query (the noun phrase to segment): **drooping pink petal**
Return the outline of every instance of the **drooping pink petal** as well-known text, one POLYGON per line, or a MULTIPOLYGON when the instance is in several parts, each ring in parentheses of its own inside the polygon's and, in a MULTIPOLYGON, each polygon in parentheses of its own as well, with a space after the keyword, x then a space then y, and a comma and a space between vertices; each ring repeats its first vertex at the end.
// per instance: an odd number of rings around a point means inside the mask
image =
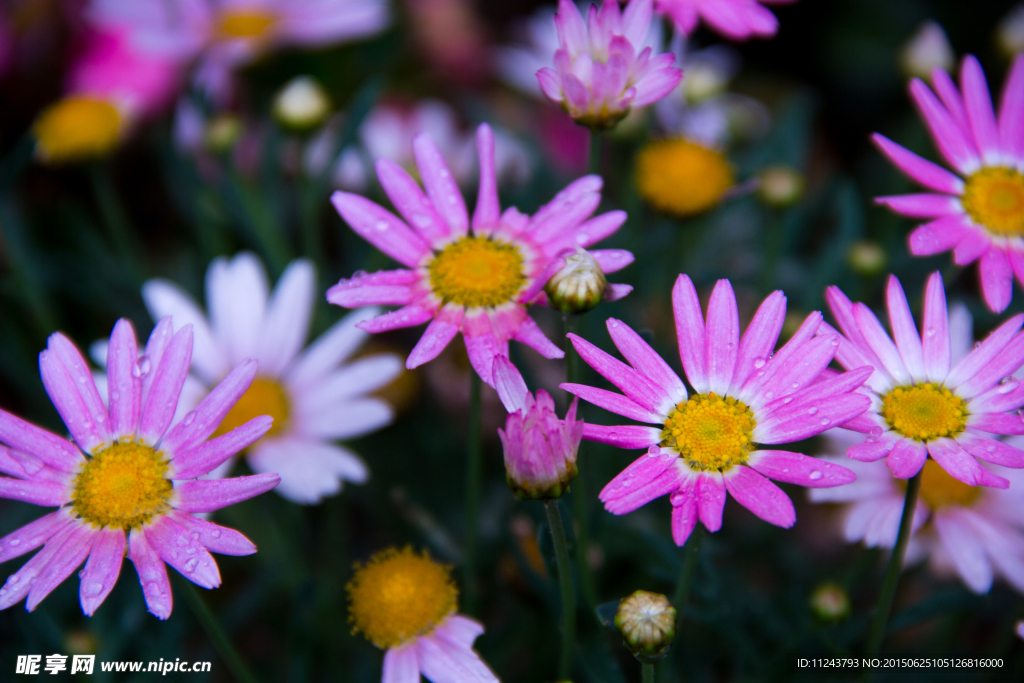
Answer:
POLYGON ((661 429, 650 427, 629 425, 619 426, 613 426, 597 425, 588 423, 584 425, 583 438, 590 441, 608 444, 627 449, 644 449, 661 442, 661 429))
POLYGON ((663 387, 657 385, 645 375, 626 364, 614 358, 594 345, 575 334, 569 334, 568 337, 583 360, 635 402, 648 410, 657 411, 667 402, 672 402, 663 387))
POLYGON ((679 490, 671 495, 671 503, 673 507, 672 516, 672 527, 673 539, 677 546, 683 547, 695 527, 699 514, 696 492, 698 479, 694 477, 687 480, 679 490))
POLYGON ((961 64, 961 82, 967 119, 971 129, 976 146, 983 160, 988 164, 1000 163, 1001 159, 999 140, 999 132, 986 79, 979 63, 973 55, 966 55, 961 64))
POLYGON ((248 389, 256 375, 257 363, 251 359, 239 364, 188 414, 170 430, 161 443, 161 449, 172 455, 200 445, 214 432, 237 401, 248 389))
POLYGON ((958 265, 967 265, 982 257, 990 248, 992 244, 991 238, 981 230, 975 228, 966 231, 957 245, 954 249, 953 258, 954 262, 958 265))
POLYGON ((390 648, 385 652, 381 683, 420 683, 420 667, 417 656, 417 648, 415 640, 403 645, 390 648))
POLYGON ((141 383, 136 366, 138 355, 135 333, 131 323, 125 319, 121 319, 116 323, 110 338, 107 355, 108 397, 111 435, 115 440, 133 436, 139 426, 141 383))
POLYGON ((907 175, 920 184, 931 190, 952 195, 958 195, 962 193, 964 185, 963 181, 953 173, 917 155, 880 134, 876 133, 871 136, 872 141, 889 160, 907 175))
POLYGON ((672 298, 675 322, 680 355, 686 376, 696 393, 707 393, 709 384, 706 361, 705 342, 705 323, 695 287, 688 276, 680 274, 673 288, 672 298))
POLYGON ((456 681, 468 683, 498 683, 498 680, 472 649, 455 645, 442 638, 436 637, 432 634, 417 638, 415 642, 420 670, 428 680, 441 681, 456 681))
POLYGON ((407 267, 416 267, 421 259, 430 251, 427 243, 401 220, 380 206, 358 195, 337 191, 330 198, 336 209, 354 231, 382 252, 407 267))
POLYGON ((656 351, 630 327, 620 320, 609 318, 605 323, 615 346, 631 366, 652 380, 664 390, 669 400, 673 404, 686 400, 687 394, 685 386, 679 377, 656 351))
POLYGON ((731 392, 739 389, 755 371, 764 367, 773 351, 785 320, 786 298, 781 290, 776 290, 762 302, 742 337, 740 341, 735 370, 730 389, 731 392))
POLYGON ((172 497, 172 506, 187 512, 211 512, 248 499, 273 489, 281 481, 277 474, 258 474, 221 480, 198 480, 185 482, 174 489, 172 497))
POLYGON ((164 563, 148 542, 144 533, 141 528, 135 528, 129 533, 128 548, 128 557, 134 565, 141 584, 148 611, 159 619, 166 620, 170 616, 173 605, 173 598, 169 581, 164 563))
POLYGON ((962 521, 956 510, 952 509, 941 514, 936 514, 932 520, 939 538, 951 561, 966 584, 977 593, 987 592, 991 587, 993 577, 992 568, 980 539, 972 527, 962 521))
POLYGON ((651 448, 649 452, 639 457, 609 482, 599 494, 599 499, 603 502, 615 501, 629 494, 637 488, 655 479, 678 462, 678 455, 670 451, 661 451, 656 448, 651 448))
POLYGON ((520 324, 513 339, 526 345, 538 352, 544 357, 550 359, 559 359, 564 357, 564 352, 551 342, 532 318, 526 317, 520 324))
POLYGON ((170 464, 169 479, 182 480, 197 478, 214 470, 228 459, 259 440, 272 427, 273 417, 264 415, 255 418, 214 439, 203 442, 196 447, 179 451, 175 455, 170 464))
POLYGON ((706 363, 709 391, 725 396, 731 384, 735 368, 739 342, 739 319, 735 295, 728 280, 722 279, 717 282, 709 301, 705 334, 706 354, 706 363))
POLYGON ((193 344, 192 329, 190 325, 186 325, 175 333, 157 365, 151 369, 154 376, 145 401, 142 406, 139 428, 140 441, 148 445, 156 445, 167 431, 178 405, 178 400, 190 366, 193 344))
POLYGON ((480 378, 489 383, 493 373, 493 362, 496 357, 501 356, 508 357, 508 342, 500 340, 492 333, 487 332, 471 336, 464 328, 463 335, 466 349, 471 365, 480 378))
MULTIPOLYGON (((660 497, 676 490, 687 476, 677 462, 672 464, 658 475, 645 480, 642 476, 628 477, 621 474, 608 485, 605 490, 617 487, 616 494, 602 497, 607 511, 617 515, 627 514, 660 497)), ((623 474, 632 471, 628 468, 623 474)))
POLYGON ((174 568, 186 578, 201 587, 209 589, 217 587, 221 584, 221 577, 216 562, 197 538, 193 537, 188 530, 162 514, 144 529, 145 537, 150 546, 162 560, 174 568))
POLYGON ((448 225, 452 236, 458 238, 467 234, 469 226, 469 219, 464 200, 447 163, 434 141, 426 133, 420 133, 413 141, 414 154, 421 178, 432 203, 448 225))
POLYGON ((502 357, 495 358, 492 383, 498 394, 507 412, 511 413, 528 408, 528 402, 530 394, 524 379, 519 371, 509 359, 502 357))
POLYGON ((211 523, 180 510, 171 509, 166 515, 172 519, 189 532, 193 536, 208 550, 215 553, 232 556, 243 556, 250 555, 256 552, 256 547, 251 541, 238 531, 211 523))
POLYGON ((962 449, 954 440, 945 437, 928 442, 928 451, 931 456, 950 476, 970 486, 985 485, 1006 489, 1010 482, 983 469, 975 458, 962 449))
POLYGON ((109 594, 116 584, 124 558, 126 539, 124 530, 107 527, 97 532, 86 566, 80 574, 80 586, 79 593, 82 610, 86 616, 92 616, 109 594))
POLYGON ((449 227, 416 181, 397 162, 383 158, 376 161, 377 175, 383 189, 406 222, 418 233, 427 244, 436 247, 450 235, 449 227))
POLYGON ((41 601, 74 572, 85 560, 88 556, 98 532, 96 528, 88 524, 79 524, 70 534, 54 556, 31 582, 32 586, 27 596, 26 609, 33 612, 41 601))
POLYGON ((749 467, 764 476, 778 481, 816 488, 827 488, 852 483, 857 476, 849 469, 825 460, 787 451, 760 450, 754 452, 747 463, 749 467))
POLYGON ((917 474, 924 465, 927 458, 927 450, 925 444, 910 438, 904 438, 893 447, 886 459, 886 463, 896 478, 901 479, 907 479, 917 474))
POLYGON ((738 502, 763 520, 780 527, 791 528, 796 520, 795 508, 787 495, 769 480, 748 467, 740 465, 732 468, 724 474, 727 490, 738 502))
POLYGON ((694 494, 697 504, 699 519, 708 531, 716 532, 722 527, 722 517, 726 500, 726 487, 723 476, 720 472, 707 471, 697 478, 697 483, 694 494))
POLYGON ((459 332, 465 308, 451 303, 440 309, 428 326, 407 359, 406 367, 412 369, 437 357, 459 332))
POLYGON ((437 636, 441 637, 453 644, 468 648, 472 646, 477 637, 483 634, 484 630, 483 626, 473 619, 456 614, 452 614, 435 627, 434 632, 437 636))
POLYGON ((495 147, 493 130, 484 122, 478 127, 476 136, 480 171, 477 203, 474 211, 472 224, 475 232, 484 229, 493 230, 496 226, 501 212, 498 194, 495 164, 495 147))
POLYGON ((1012 297, 1013 283, 1013 271, 1005 252, 1002 248, 993 245, 981 257, 979 269, 984 297, 987 305, 993 312, 1000 313, 1008 306, 1012 297))
POLYGON ((940 272, 935 272, 929 278, 926 285, 924 308, 924 318, 922 342, 922 357, 926 379, 933 382, 943 382, 949 373, 951 365, 951 343, 949 327, 949 318, 942 278, 940 272))

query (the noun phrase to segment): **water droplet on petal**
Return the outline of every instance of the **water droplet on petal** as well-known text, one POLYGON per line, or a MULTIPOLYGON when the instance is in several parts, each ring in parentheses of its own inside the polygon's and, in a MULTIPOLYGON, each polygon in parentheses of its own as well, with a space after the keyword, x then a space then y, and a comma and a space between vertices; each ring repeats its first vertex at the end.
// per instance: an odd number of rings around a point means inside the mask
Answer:
POLYGON ((14 547, 15 547, 21 544, 21 539, 16 538, 9 541, 9 546, 14 547))
POLYGON ((194 572, 198 563, 198 558, 194 557, 186 562, 183 566, 184 570, 189 573, 194 572))
POLYGON ((763 367, 766 362, 765 358, 761 357, 756 357, 753 361, 754 367, 759 369, 763 367))
POLYGON ((138 358, 138 359, 132 369, 131 373, 133 377, 140 378, 145 377, 150 371, 151 367, 151 363, 147 356, 143 355, 138 358))
POLYGON ((809 477, 810 479, 815 481, 819 480, 823 477, 823 473, 818 470, 814 470, 810 472, 809 477))
POLYGON ((180 547, 185 547, 188 543, 188 539, 183 536, 179 535, 176 540, 176 544, 180 547))
POLYGON ((388 229, 388 225, 387 221, 383 220, 379 220, 375 223, 375 227, 377 231, 383 232, 388 229))
POLYGON ((823 418, 821 421, 821 425, 826 426, 831 423, 831 420, 827 418, 823 418))
POLYGON ((813 415, 817 414, 819 410, 816 406, 813 406, 808 409, 808 414, 813 415))
POLYGON ((215 529, 217 530, 212 531, 211 536, 216 539, 221 537, 222 533, 219 529, 215 529))

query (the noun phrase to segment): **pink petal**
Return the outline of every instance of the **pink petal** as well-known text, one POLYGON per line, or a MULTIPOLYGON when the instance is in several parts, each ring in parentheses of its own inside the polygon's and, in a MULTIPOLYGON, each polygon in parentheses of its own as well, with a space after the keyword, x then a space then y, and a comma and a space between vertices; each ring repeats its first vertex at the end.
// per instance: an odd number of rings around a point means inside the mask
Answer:
POLYGON ((790 395, 812 384, 832 360, 839 346, 839 335, 817 337, 808 341, 800 347, 799 353, 792 354, 777 362, 770 379, 762 386, 762 393, 766 396, 771 395, 777 400, 782 397, 790 395))
POLYGON ((973 262, 982 256, 990 249, 992 242, 988 235, 975 227, 966 231, 954 250, 953 258, 955 263, 959 265, 966 265, 973 262))
POLYGON ((898 384, 910 384, 911 378, 895 344, 885 331, 881 324, 870 309, 862 303, 856 303, 854 309, 854 313, 859 329, 868 345, 883 364, 886 371, 895 379, 898 384))
POLYGON ((912 218, 938 218, 961 215, 962 211, 958 199, 954 196, 935 194, 908 194, 903 195, 876 197, 875 201, 895 212, 912 218))
POLYGON ((123 561, 127 537, 122 529, 104 528, 97 532, 86 566, 80 574, 80 586, 79 595, 83 613, 87 616, 92 616, 96 610, 104 601, 116 584, 123 561))
POLYGON ((57 333, 51 336, 47 349, 39 354, 40 372, 45 388, 62 419, 78 445, 88 452, 99 450, 111 440, 106 409, 100 399, 90 372, 82 359, 81 366, 70 358, 78 353, 63 336, 57 333), (63 357, 56 350, 64 351, 63 357))
POLYGON ((379 181, 386 194, 409 226, 413 228, 426 243, 436 247, 450 235, 449 227, 415 180, 400 165, 389 159, 380 158, 376 162, 376 168, 379 181))
POLYGON ((239 364, 204 397, 197 406, 172 428, 160 444, 162 450, 172 455, 197 447, 214 432, 234 405, 248 389, 256 375, 257 363, 251 359, 239 364))
POLYGON ((697 478, 697 484, 694 490, 694 496, 697 503, 699 519, 708 531, 717 532, 722 527, 722 517, 726 500, 726 487, 723 475, 719 472, 707 471, 697 478))
POLYGON ((407 327, 413 327, 429 320, 434 316, 436 309, 432 306, 417 303, 405 306, 395 311, 392 311, 358 323, 356 327, 370 333, 379 333, 407 327))
POLYGON ((738 502, 763 520, 780 527, 791 528, 796 520, 795 508, 786 494, 769 480, 748 467, 736 466, 725 473, 725 481, 728 491, 738 502))
POLYGON ((686 478, 684 470, 677 459, 656 477, 646 479, 639 475, 631 477, 623 475, 632 471, 629 467, 611 482, 602 492, 602 499, 608 512, 618 515, 627 514, 660 497, 677 490, 686 478), (611 489, 615 490, 606 496, 603 494, 611 489))
POLYGON ((68 539, 81 530, 85 525, 80 521, 76 520, 66 526, 47 540, 42 550, 35 555, 16 572, 8 577, 3 586, 4 595, 0 595, 0 610, 5 609, 19 602, 27 596, 36 581, 36 579, 59 554, 68 539))
POLYGON ((630 365, 663 389, 671 404, 686 400, 687 394, 684 383, 659 354, 630 327, 620 320, 609 318, 606 322, 607 329, 616 347, 630 365))
POLYGON ((1001 161, 1000 157, 999 132, 986 79, 979 63, 973 55, 967 55, 963 60, 961 66, 961 82, 967 119, 971 128, 976 146, 986 163, 997 163, 1001 161))
POLYGON ((65 439, 22 420, 0 409, 0 440, 12 448, 32 454, 49 466, 63 472, 70 472, 86 461, 81 452, 65 439))
POLYGON ((452 304, 448 304, 438 311, 409 355, 406 364, 407 368, 412 369, 437 357, 458 333, 460 331, 465 308, 452 304))
POLYGON ((723 279, 718 281, 713 291, 708 305, 706 335, 705 340, 709 391, 722 395, 727 394, 735 369, 739 340, 739 319, 735 295, 728 280, 723 279))
POLYGON ((158 362, 152 369, 154 376, 141 412, 139 434, 142 442, 151 445, 157 444, 164 435, 172 420, 177 407, 182 387, 188 374, 193 346, 192 325, 186 325, 175 334, 158 362))
POLYGON ((476 136, 478 151, 480 172, 477 204, 474 211, 473 220, 474 232, 484 228, 491 229, 496 227, 501 212, 496 179, 494 138, 493 131, 485 122, 478 127, 476 136))
POLYGON ((763 301, 740 340, 735 372, 732 381, 730 391, 738 390, 756 370, 764 367, 775 346, 785 320, 786 298, 781 290, 776 290, 763 301))
POLYGON ((851 483, 857 478, 853 471, 834 463, 800 454, 786 451, 760 450, 753 453, 747 465, 760 474, 771 479, 813 488, 828 488, 851 483))
POLYGON ((782 444, 801 440, 820 433, 830 428, 843 424, 864 412, 870 405, 870 398, 859 393, 847 393, 822 401, 816 412, 804 405, 792 410, 779 410, 755 426, 753 435, 755 442, 765 444, 782 444))
POLYGON ((908 176, 928 189, 947 194, 958 195, 962 193, 964 184, 959 177, 945 169, 917 155, 880 134, 876 133, 871 136, 872 141, 889 160, 908 176))
POLYGON ((822 314, 816 311, 808 315, 798 330, 781 349, 767 360, 763 369, 752 374, 743 386, 740 396, 747 404, 771 400, 774 396, 772 391, 763 391, 771 383, 777 383, 776 378, 779 374, 791 370, 794 363, 798 363, 805 344, 812 340, 822 323, 822 314))
POLYGON ((890 452, 889 446, 890 440, 875 439, 877 440, 867 440, 861 443, 849 447, 847 451, 847 456, 855 460, 862 462, 875 462, 887 456, 890 452))
POLYGON ((661 429, 650 427, 629 425, 619 426, 613 426, 597 425, 588 423, 584 425, 583 438, 587 440, 611 445, 627 449, 646 449, 661 442, 661 429))
POLYGON ((227 433, 189 449, 178 451, 171 462, 169 477, 174 480, 183 480, 196 478, 211 472, 233 456, 257 441, 272 427, 273 420, 271 416, 264 415, 252 419, 227 433))
POLYGON ((949 317, 942 278, 940 272, 934 272, 928 279, 925 293, 923 334, 923 361, 926 378, 931 381, 940 383, 946 379, 951 367, 951 343, 949 327, 949 317))
POLYGON ((984 297, 987 305, 994 312, 999 313, 1006 309, 1012 297, 1013 285, 1013 273, 1009 260, 1002 248, 993 245, 981 258, 979 269, 984 297))
POLYGON ((678 85, 683 77, 683 72, 680 68, 669 67, 667 68, 660 68, 646 75, 635 84, 636 94, 631 106, 644 106, 658 101, 670 94, 678 85))
POLYGON ((917 78, 910 83, 911 96, 925 121, 936 146, 948 163, 965 175, 974 171, 978 166, 979 160, 973 143, 966 138, 963 131, 927 86, 917 78))
POLYGON ((81 524, 74 529, 62 545, 59 551, 41 570, 36 578, 31 580, 32 586, 28 594, 26 602, 26 609, 31 612, 39 605, 41 601, 74 572, 87 558, 97 535, 97 530, 89 524, 81 524))
POLYGON ((555 102, 562 102, 563 96, 560 78, 556 72, 549 67, 544 67, 535 72, 541 89, 548 98, 555 102))
POLYGON ((987 338, 972 350, 952 368, 946 379, 946 385, 950 387, 957 387, 963 384, 992 362, 1017 334, 1024 323, 1024 314, 1017 314, 1006 321, 995 330, 989 334, 987 338))
POLYGON ((887 307, 894 340, 900 356, 907 370, 915 382, 922 382, 925 378, 922 344, 903 289, 897 278, 893 274, 888 279, 887 294, 887 307))
POLYGON ((968 380, 960 384, 957 390, 958 395, 966 399, 971 398, 997 386, 1003 379, 1017 372, 1024 362, 1024 335, 1018 335, 1007 345, 989 362, 981 368, 968 380))
POLYGON ((347 308, 354 308, 367 305, 404 305, 410 303, 414 297, 414 286, 422 279, 421 275, 413 271, 401 269, 390 271, 380 271, 369 274, 357 274, 349 279, 343 279, 327 290, 327 302, 347 308))
POLYGON ((656 479, 670 468, 677 465, 679 457, 676 453, 668 451, 661 451, 653 446, 649 452, 641 456, 628 466, 607 484, 599 494, 599 499, 606 503, 618 500, 630 494, 640 486, 644 485, 656 479))
POLYGON ((259 495, 276 487, 280 480, 279 475, 266 473, 220 480, 197 480, 184 482, 173 490, 172 506, 187 512, 212 512, 259 495))
POLYGON ((634 255, 629 251, 622 249, 604 249, 600 250, 593 250, 588 253, 595 259, 605 274, 616 272, 630 265, 635 259, 634 255))
POLYGON ((672 495, 671 502, 673 507, 672 516, 672 527, 673 539, 677 546, 683 546, 691 534, 698 519, 698 506, 695 493, 697 480, 693 478, 676 493, 672 495))
POLYGON ((162 560, 174 568, 187 579, 200 586, 209 589, 218 587, 222 582, 217 564, 200 542, 190 534, 187 529, 179 525, 166 516, 161 516, 144 528, 146 539, 162 560))
POLYGON ((923 443, 909 438, 904 438, 893 447, 887 458, 886 463, 896 478, 901 479, 908 479, 918 473, 924 465, 927 458, 927 449, 923 443))
POLYGON ((49 507, 54 506, 60 506, 70 501, 70 489, 68 485, 47 481, 24 480, 0 477, 0 498, 22 501, 36 505, 49 507))
POLYGON ((22 527, 0 539, 0 563, 16 558, 39 547, 64 530, 73 521, 69 508, 61 508, 60 510, 50 513, 22 527))
POLYGON ((508 357, 508 344, 497 339, 494 334, 486 333, 475 336, 464 335, 464 342, 471 365, 475 371, 485 383, 489 383, 493 373, 493 362, 495 357, 500 356, 508 357))
POLYGON ((470 648, 478 637, 484 633, 484 627, 473 619, 456 614, 452 614, 435 627, 434 632, 437 636, 441 637, 453 644, 464 647, 470 648))
POLYGON ((449 681, 461 683, 498 683, 498 680, 472 649, 453 645, 444 639, 431 635, 419 637, 415 642, 420 670, 429 681, 449 681))
POLYGON ((416 641, 411 641, 405 645, 389 648, 384 657, 382 677, 381 683, 420 683, 420 669, 416 651, 416 641))
POLYGON ((171 614, 173 603, 173 599, 165 565, 147 541, 142 529, 137 528, 130 531, 128 546, 128 558, 133 562, 141 584, 148 610, 152 614, 162 620, 166 620, 171 614))
POLYGON ((143 353, 149 362, 150 371, 141 375, 140 414, 147 401, 148 395, 156 374, 153 370, 159 367, 163 354, 173 338, 174 332, 171 316, 165 316, 159 320, 152 330, 143 353))
POLYGON ((139 372, 135 369, 138 358, 138 353, 134 329, 127 319, 119 319, 111 335, 107 355, 108 394, 111 434, 115 440, 133 436, 138 428, 140 412, 141 378, 134 376, 139 372))
POLYGON ((429 251, 428 245, 401 220, 380 206, 358 195, 337 191, 331 195, 331 201, 339 213, 355 232, 382 252, 407 267, 415 267, 429 251))
POLYGON ((502 357, 496 357, 494 364, 494 370, 492 384, 496 390, 507 412, 511 413, 526 409, 530 393, 522 376, 516 367, 509 359, 502 357))
POLYGON ((954 508, 940 514, 936 514, 933 519, 935 528, 942 545, 957 571, 968 586, 977 593, 987 592, 991 587, 993 578, 992 569, 980 539, 974 529, 963 521, 954 508))
POLYGON ((1016 414, 988 413, 972 414, 968 420, 968 426, 974 430, 1003 435, 1019 435, 1024 434, 1024 421, 1021 416, 1016 414))
POLYGON ((232 556, 243 556, 250 555, 256 552, 256 547, 251 541, 238 531, 211 523, 182 511, 172 509, 166 515, 172 519, 184 528, 208 550, 215 553, 232 556))
POLYGON ((1001 441, 968 432, 965 432, 957 436, 957 442, 971 455, 977 458, 1006 467, 1018 469, 1024 468, 1024 451, 1001 441))
POLYGON ((1001 102, 999 117, 1000 141, 1003 151, 1007 154, 1019 157, 1024 154, 1024 55, 1017 55, 1014 60, 1009 74, 1005 82, 1001 102))
POLYGON ((578 246, 586 248, 600 241, 613 234, 622 226, 627 216, 624 211, 611 211, 592 218, 573 230, 568 231, 552 241, 544 245, 545 253, 556 254, 564 250, 578 246))
POLYGON ((452 236, 457 237, 465 235, 468 231, 469 219, 462 195, 440 150, 431 138, 426 133, 420 133, 413 141, 414 154, 421 178, 432 203, 448 225, 452 236))
POLYGON ((930 256, 953 249, 960 243, 972 228, 966 226, 964 217, 960 215, 942 217, 919 226, 908 236, 908 247, 915 256, 930 256))
POLYGON ((664 417, 637 404, 626 396, 597 388, 584 385, 569 383, 562 383, 560 388, 589 402, 608 411, 637 421, 655 424, 660 424, 664 422, 664 417))
POLYGON ((963 99, 958 88, 948 73, 940 68, 933 68, 932 73, 932 82, 939 98, 967 140, 973 142, 973 137, 970 133, 963 99))
POLYGON ((677 279, 673 289, 672 298, 676 329, 680 354, 686 377, 697 393, 707 393, 709 381, 706 366, 705 337, 705 324, 694 285, 688 276, 681 274, 677 279))
POLYGON ((569 333, 568 337, 583 360, 635 402, 647 409, 656 412, 667 402, 671 401, 665 390, 642 373, 616 359, 577 335, 569 333))
POLYGON ((551 359, 559 359, 564 357, 564 352, 552 343, 535 322, 531 318, 527 317, 520 324, 513 338, 518 341, 532 348, 546 358, 551 359))
POLYGON ((1007 480, 996 476, 994 482, 989 483, 994 475, 982 468, 975 458, 962 449, 955 441, 945 438, 940 438, 928 443, 928 451, 931 456, 950 476, 970 486, 983 485, 995 486, 999 488, 1006 488, 1010 485, 1007 480))

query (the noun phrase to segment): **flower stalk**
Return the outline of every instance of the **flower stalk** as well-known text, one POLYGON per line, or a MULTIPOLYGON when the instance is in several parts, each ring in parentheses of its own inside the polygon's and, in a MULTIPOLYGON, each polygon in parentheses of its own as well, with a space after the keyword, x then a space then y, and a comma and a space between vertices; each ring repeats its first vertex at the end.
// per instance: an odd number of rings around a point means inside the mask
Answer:
POLYGON ((470 399, 467 456, 465 513, 466 517, 466 534, 463 567, 464 571, 463 580, 466 613, 473 616, 477 613, 478 593, 476 581, 476 555, 478 540, 478 520, 482 481, 481 407, 481 397, 482 381, 476 372, 470 372, 470 399))
POLYGON ((557 499, 549 499, 544 502, 555 550, 562 606, 562 646, 559 664, 558 680, 568 680, 571 674, 575 635, 575 595, 567 541, 558 501, 557 499))
POLYGON ((219 655, 239 683, 257 683, 258 679, 253 674, 244 660, 235 649, 215 617, 195 587, 191 582, 174 577, 187 604, 198 622, 212 642, 219 655))

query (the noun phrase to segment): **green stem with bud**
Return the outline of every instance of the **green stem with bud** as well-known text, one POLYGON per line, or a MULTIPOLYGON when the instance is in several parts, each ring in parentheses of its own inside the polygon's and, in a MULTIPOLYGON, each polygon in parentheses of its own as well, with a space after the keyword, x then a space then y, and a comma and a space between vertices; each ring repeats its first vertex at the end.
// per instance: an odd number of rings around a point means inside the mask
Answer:
POLYGON ((562 605, 562 646, 559 667, 558 679, 563 681, 570 679, 574 651, 575 629, 575 594, 566 536, 558 500, 544 500, 544 503, 555 550, 562 605))
POLYGON ((884 638, 907 548, 912 532, 912 522, 920 489, 923 469, 907 482, 905 500, 897 540, 889 564, 881 592, 870 627, 865 654, 870 658, 880 653, 884 638))
POLYGON ((646 662, 642 664, 642 683, 654 683, 655 679, 655 665, 652 663, 646 662))
POLYGON ((481 401, 482 379, 471 369, 470 376, 470 396, 466 480, 466 498, 465 502, 466 532, 463 567, 463 586, 465 598, 464 610, 471 616, 476 615, 478 607, 478 598, 476 570, 476 553, 478 541, 478 518, 482 484, 481 401))

